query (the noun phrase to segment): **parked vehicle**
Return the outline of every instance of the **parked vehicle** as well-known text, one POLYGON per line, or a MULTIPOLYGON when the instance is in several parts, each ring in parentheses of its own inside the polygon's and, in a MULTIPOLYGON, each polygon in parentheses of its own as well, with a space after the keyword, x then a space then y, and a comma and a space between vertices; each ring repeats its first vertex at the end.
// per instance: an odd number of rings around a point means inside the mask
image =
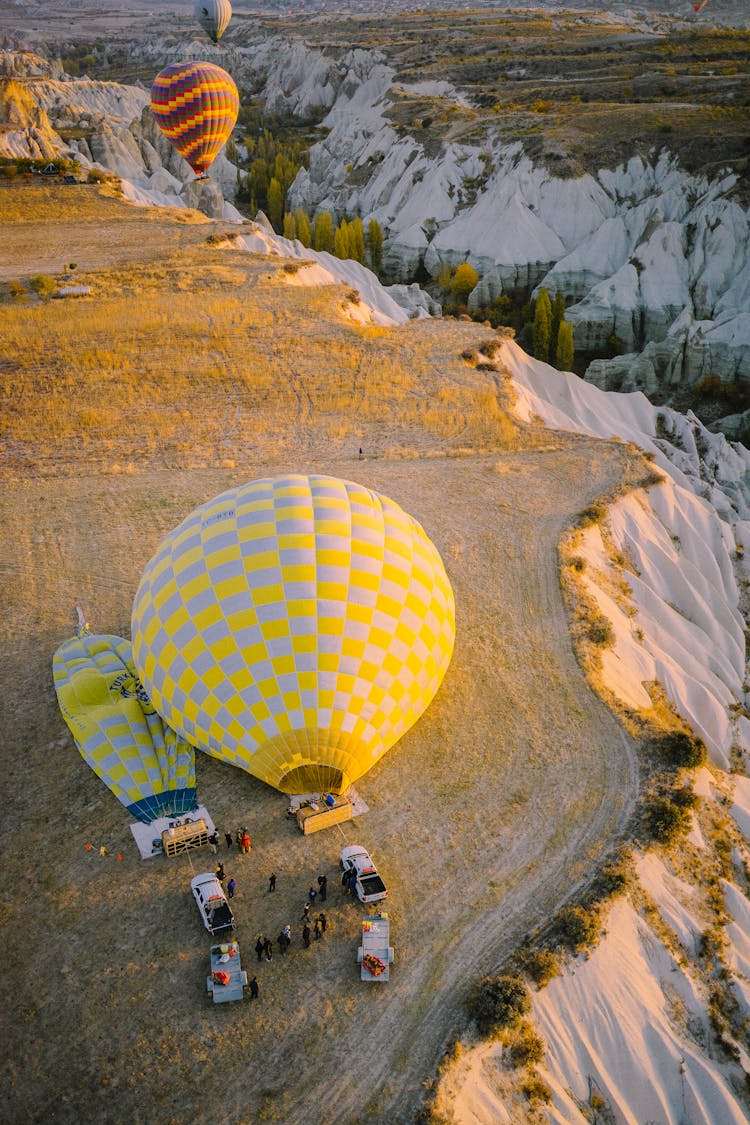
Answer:
POLYGON ((343 871, 355 875, 354 886, 359 900, 364 903, 377 902, 387 897, 386 887, 369 854, 365 849, 358 845, 348 845, 341 850, 340 864, 343 871))
POLYGON ((232 932, 234 925, 234 916, 221 884, 214 873, 203 873, 195 876, 191 881, 191 889, 197 904, 206 929, 213 935, 225 932, 232 932))

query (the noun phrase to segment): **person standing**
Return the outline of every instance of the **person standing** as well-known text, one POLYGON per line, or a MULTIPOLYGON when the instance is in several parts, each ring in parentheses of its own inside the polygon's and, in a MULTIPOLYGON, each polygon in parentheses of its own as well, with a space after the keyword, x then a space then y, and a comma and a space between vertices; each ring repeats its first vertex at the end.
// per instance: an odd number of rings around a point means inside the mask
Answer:
POLYGON ((249 833, 243 829, 240 839, 240 849, 243 854, 249 854, 251 847, 251 841, 249 833))
POLYGON ((272 943, 270 939, 266 939, 264 946, 265 957, 266 961, 272 961, 272 943))
POLYGON ((313 886, 311 885, 308 892, 308 898, 311 905, 315 905, 314 904, 317 894, 317 892, 313 886))
POLYGON ((255 949, 257 956, 257 960, 260 962, 262 958, 265 947, 265 943, 262 934, 258 934, 257 940, 255 945, 255 949))
POLYGON ((311 903, 306 901, 303 908, 303 914, 300 919, 302 921, 306 924, 308 919, 311 903))
POLYGON ((223 887, 224 880, 226 879, 226 875, 223 863, 219 863, 216 869, 215 873, 218 880, 223 887))
POLYGON ((327 926, 327 917, 325 913, 321 912, 318 917, 322 932, 325 933, 327 926))
POLYGON ((286 935, 282 929, 277 938, 277 943, 279 950, 282 955, 285 955, 287 947, 286 935))
POLYGON ((259 996, 259 988, 256 976, 254 976, 250 981, 250 999, 257 999, 259 996))
POLYGON ((228 851, 232 846, 232 837, 231 832, 227 831, 223 834, 225 835, 226 844, 228 851))
POLYGON ((292 935, 291 925, 287 924, 284 928, 283 932, 285 937, 285 943, 287 948, 291 945, 292 935))
POLYGON ((219 842, 218 835, 214 829, 212 834, 208 838, 208 842, 211 848, 212 853, 215 855, 218 853, 218 844, 219 842))
POLYGON ((325 902, 327 898, 327 875, 320 875, 317 880, 318 882, 320 901, 325 902))
POLYGON ((314 934, 314 938, 316 941, 321 939, 322 935, 322 930, 320 921, 319 917, 315 919, 313 932, 314 934))
POLYGON ((273 872, 269 878, 269 883, 268 892, 270 893, 275 892, 276 886, 276 874, 273 872))
POLYGON ((311 933, 309 925, 306 922, 303 928, 302 932, 304 947, 306 948, 310 948, 310 933, 311 933))
POLYGON ((227 889, 228 899, 232 899, 234 897, 234 893, 236 884, 235 880, 233 877, 228 880, 227 889))

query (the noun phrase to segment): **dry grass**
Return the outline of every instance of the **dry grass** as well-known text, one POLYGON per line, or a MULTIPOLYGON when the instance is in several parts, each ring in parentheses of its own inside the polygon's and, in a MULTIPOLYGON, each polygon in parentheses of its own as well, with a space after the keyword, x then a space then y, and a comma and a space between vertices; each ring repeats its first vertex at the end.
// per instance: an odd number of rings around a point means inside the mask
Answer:
MULTIPOLYGON (((397 330, 357 329, 339 316, 340 291, 289 289, 278 277, 282 263, 207 247, 211 226, 187 227, 152 218, 164 252, 123 259, 131 208, 108 201, 86 234, 90 259, 79 267, 102 300, 22 308, 9 301, 0 306, 9 404, 2 440, 5 479, 0 504, 5 611, 0 626, 0 664, 5 690, 6 862, 10 870, 34 869, 33 895, 12 897, 5 920, 4 1006, 9 1069, 2 1105, 4 1119, 62 1121, 182 1120, 207 1099, 227 1125, 264 1121, 330 1121, 410 1121, 450 1034, 462 1024, 462 996, 477 977, 496 969, 527 930, 549 915, 609 847, 627 819, 637 782, 632 749, 616 720, 589 689, 573 654, 558 579, 556 541, 578 512, 619 488, 633 460, 626 446, 517 426, 505 413, 503 380, 466 367, 459 353, 486 340, 486 329, 464 323, 416 322, 397 330), (230 861, 238 882, 238 935, 249 970, 256 933, 296 923, 307 887, 320 870, 330 874, 329 931, 323 943, 260 967, 262 1002, 225 1009, 208 1005, 204 991, 208 942, 188 895, 188 861, 140 863, 130 838, 126 814, 76 755, 55 703, 49 664, 55 647, 70 631, 73 605, 82 603, 95 628, 125 634, 139 573, 161 539, 197 504, 235 482, 289 470, 324 472, 355 479, 396 499, 424 525, 445 559, 458 605, 458 645, 444 686, 423 720, 358 785, 372 811, 344 834, 371 847, 388 882, 397 962, 388 987, 361 987, 354 963, 360 912, 340 895, 335 876, 341 833, 300 837, 284 818, 285 798, 239 772, 199 755, 199 792, 221 829, 247 822, 255 844, 250 858, 230 861), (88 841, 123 853, 123 863, 83 850, 88 841), (270 870, 280 875, 276 896, 265 893, 270 870)), ((39 270, 30 241, 20 265, 28 275, 39 270)), ((63 215, 60 238, 85 231, 63 215)))

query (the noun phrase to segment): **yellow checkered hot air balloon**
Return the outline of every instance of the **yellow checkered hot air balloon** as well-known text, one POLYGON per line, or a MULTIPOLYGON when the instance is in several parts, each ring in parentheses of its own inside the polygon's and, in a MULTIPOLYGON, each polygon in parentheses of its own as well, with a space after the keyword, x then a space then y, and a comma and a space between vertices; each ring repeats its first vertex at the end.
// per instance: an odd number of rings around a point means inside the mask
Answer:
POLYGON ((324 476, 291 476, 258 480, 229 491, 194 511, 162 544, 141 578, 132 617, 134 658, 146 688, 163 718, 192 744, 288 793, 322 790, 342 792, 377 761, 423 713, 437 691, 451 658, 454 641, 454 598, 440 556, 420 525, 390 500, 355 483, 324 476))
POLYGON ((227 72, 215 65, 207 62, 182 62, 169 65, 156 76, 151 88, 151 107, 154 118, 162 132, 198 175, 204 175, 233 131, 239 109, 239 96, 235 83, 227 72))
POLYGON ((133 816, 147 824, 161 816, 181 813, 197 808, 194 748, 183 742, 165 725, 153 706, 136 675, 130 642, 118 636, 83 633, 66 641, 53 655, 53 675, 60 708, 83 758, 133 816))

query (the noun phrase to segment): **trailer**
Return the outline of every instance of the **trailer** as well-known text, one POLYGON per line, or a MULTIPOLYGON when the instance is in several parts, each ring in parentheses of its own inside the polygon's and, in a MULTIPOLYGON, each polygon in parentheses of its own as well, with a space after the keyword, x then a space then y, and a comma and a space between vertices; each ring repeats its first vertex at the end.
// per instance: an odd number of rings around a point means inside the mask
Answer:
POLYGON ((360 966, 361 981, 388 981, 390 967, 395 961, 394 950, 390 943, 390 922, 387 912, 362 920, 361 935, 361 944, 358 951, 357 962, 360 966))
POLYGON ((241 967, 239 945, 236 941, 212 946, 210 952, 211 971, 206 980, 207 992, 215 1004, 243 999, 243 990, 248 984, 247 973, 241 967))

